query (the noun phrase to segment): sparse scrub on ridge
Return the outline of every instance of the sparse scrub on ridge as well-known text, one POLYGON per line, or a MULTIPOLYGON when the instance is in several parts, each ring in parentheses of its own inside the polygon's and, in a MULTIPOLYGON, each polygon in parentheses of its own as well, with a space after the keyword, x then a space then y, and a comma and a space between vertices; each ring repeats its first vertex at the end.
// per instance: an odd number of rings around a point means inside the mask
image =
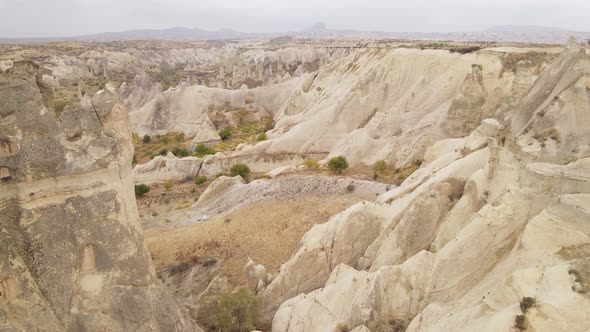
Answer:
POLYGON ((235 177, 236 176, 247 177, 250 173, 250 169, 247 165, 243 164, 236 164, 231 167, 231 176, 235 177))
POLYGON ((176 134, 174 138, 175 138, 176 142, 183 142, 185 139, 185 134, 181 132, 181 133, 176 134))
POLYGON ((173 154, 177 157, 187 157, 189 154, 188 150, 185 148, 175 147, 172 151, 173 154))
POLYGON ((195 152, 198 157, 201 158, 207 155, 211 155, 216 153, 216 151, 214 149, 203 144, 198 144, 195 149, 195 152))
POLYGON ((198 185, 204 184, 204 183, 208 181, 207 177, 205 176, 198 176, 195 180, 195 184, 198 185))
POLYGON ((475 52, 480 50, 481 48, 481 46, 468 46, 466 47, 457 47, 451 48, 449 49, 450 53, 455 53, 466 54, 475 52))

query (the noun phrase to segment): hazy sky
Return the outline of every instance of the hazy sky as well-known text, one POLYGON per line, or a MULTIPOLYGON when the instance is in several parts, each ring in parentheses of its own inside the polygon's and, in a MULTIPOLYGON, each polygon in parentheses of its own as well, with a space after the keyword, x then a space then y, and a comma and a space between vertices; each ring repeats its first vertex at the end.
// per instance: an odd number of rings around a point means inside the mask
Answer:
POLYGON ((393 31, 470 31, 481 30, 496 25, 542 25, 590 32, 590 0, 370 0, 0 0, 0 37, 57 37, 82 35, 108 31, 118 31, 131 29, 166 28, 177 26, 196 27, 207 29, 230 28, 247 32, 277 32, 299 30, 318 21, 324 22, 329 28, 343 29, 393 31))

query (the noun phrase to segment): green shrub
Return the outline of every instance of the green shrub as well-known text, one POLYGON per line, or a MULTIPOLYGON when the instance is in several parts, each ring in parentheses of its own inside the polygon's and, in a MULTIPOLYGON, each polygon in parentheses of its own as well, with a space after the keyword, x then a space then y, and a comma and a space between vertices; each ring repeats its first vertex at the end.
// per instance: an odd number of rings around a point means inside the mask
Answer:
POLYGON ((164 189, 166 190, 170 190, 172 188, 172 184, 169 182, 165 182, 163 185, 164 189))
POLYGON ((376 172, 380 172, 380 173, 384 172, 387 168, 388 165, 387 164, 384 160, 380 160, 376 162, 375 162, 373 166, 373 170, 376 172))
POLYGON ((245 288, 240 288, 236 293, 227 293, 223 294, 219 297, 216 312, 217 324, 219 329, 224 332, 243 331, 250 331, 255 329, 254 322, 258 319, 259 313, 259 304, 257 298, 253 295, 245 288))
POLYGON ((185 157, 189 155, 188 149, 184 148, 175 147, 172 151, 173 154, 177 157, 185 157))
POLYGON ((319 164, 317 160, 312 159, 308 159, 304 161, 304 166, 310 169, 315 169, 319 168, 319 164))
POLYGON ((175 135, 175 138, 176 142, 183 142, 185 138, 185 134, 183 133, 179 133, 175 135))
POLYGON ((143 143, 147 143, 146 144, 151 142, 151 137, 148 135, 144 135, 143 138, 143 143))
POLYGON ((198 144, 195 149, 195 154, 196 152, 197 156, 201 158, 207 155, 210 155, 215 154, 215 150, 213 148, 206 146, 203 144, 198 144))
POLYGON ((335 173, 340 174, 346 169, 349 167, 348 163, 345 157, 341 156, 331 158, 328 163, 328 168, 335 173))
POLYGON ((63 111, 66 107, 70 107, 74 104, 72 100, 70 99, 56 99, 55 102, 54 106, 57 116, 59 116, 63 111))
POLYGON ((232 131, 231 127, 224 127, 223 129, 219 131, 219 135, 222 140, 225 140, 231 137, 232 135, 232 131))
POLYGON ((264 133, 262 133, 258 135, 256 139, 256 141, 264 141, 268 139, 267 135, 264 133))
POLYGON ((231 176, 234 177, 238 175, 242 176, 240 177, 245 177, 249 175, 250 171, 249 167, 247 165, 243 164, 236 164, 231 167, 231 176))
POLYGON ((150 187, 144 184, 137 184, 139 185, 135 185, 135 193, 136 197, 141 197, 143 196, 150 191, 150 187))
POLYGON ((195 180, 195 184, 198 185, 204 184, 204 183, 208 181, 207 177, 205 176, 198 176, 195 180))
POLYGON ((168 151, 166 148, 164 148, 160 150, 159 153, 160 156, 164 156, 167 155, 168 151))

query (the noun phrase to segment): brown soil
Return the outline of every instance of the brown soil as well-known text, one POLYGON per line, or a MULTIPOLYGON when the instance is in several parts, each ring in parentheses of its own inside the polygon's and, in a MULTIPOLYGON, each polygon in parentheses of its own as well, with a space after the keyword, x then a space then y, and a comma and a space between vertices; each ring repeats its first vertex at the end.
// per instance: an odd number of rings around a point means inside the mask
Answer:
POLYGON ((343 210, 353 203, 350 198, 343 197, 308 197, 291 200, 265 200, 235 211, 225 216, 218 216, 203 222, 183 226, 151 228, 145 231, 146 243, 158 270, 164 270, 186 261, 200 262, 199 257, 213 257, 219 261, 224 261, 220 264, 219 275, 228 277, 232 285, 241 285, 246 282, 242 270, 248 257, 265 266, 269 272, 276 273, 281 265, 291 257, 303 235, 315 224, 326 222, 331 216, 343 210))

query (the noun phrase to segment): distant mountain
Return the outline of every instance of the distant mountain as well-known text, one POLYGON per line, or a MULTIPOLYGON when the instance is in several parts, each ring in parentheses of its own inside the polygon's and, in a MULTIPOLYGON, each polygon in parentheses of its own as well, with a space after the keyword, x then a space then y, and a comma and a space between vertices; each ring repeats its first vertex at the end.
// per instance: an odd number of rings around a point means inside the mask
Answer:
POLYGON ((543 26, 525 25, 497 25, 499 26, 494 26, 483 31, 490 32, 510 32, 508 33, 525 32, 529 33, 534 32, 564 32, 568 30, 559 28, 543 26))
POLYGON ((235 39, 254 38, 264 36, 264 34, 255 34, 238 32, 232 29, 221 29, 213 31, 205 30, 197 28, 177 27, 159 30, 157 29, 132 30, 117 32, 108 32, 97 34, 69 38, 75 40, 89 40, 96 41, 119 40, 206 40, 235 39))
POLYGON ((590 32, 569 31, 557 28, 537 26, 504 25, 492 27, 483 31, 467 32, 396 32, 374 31, 340 30, 328 28, 324 23, 319 22, 310 27, 299 31, 270 33, 248 33, 236 31, 232 29, 222 29, 211 31, 197 28, 177 27, 166 29, 154 29, 132 30, 116 32, 106 32, 97 34, 64 38, 40 38, 0 39, 0 42, 37 42, 60 41, 102 41, 125 40, 185 40, 189 41, 206 40, 220 40, 265 38, 269 39, 287 35, 296 38, 315 38, 319 39, 332 38, 371 39, 431 40, 478 41, 485 41, 554 44, 564 44, 572 36, 581 43, 590 40, 590 32))

